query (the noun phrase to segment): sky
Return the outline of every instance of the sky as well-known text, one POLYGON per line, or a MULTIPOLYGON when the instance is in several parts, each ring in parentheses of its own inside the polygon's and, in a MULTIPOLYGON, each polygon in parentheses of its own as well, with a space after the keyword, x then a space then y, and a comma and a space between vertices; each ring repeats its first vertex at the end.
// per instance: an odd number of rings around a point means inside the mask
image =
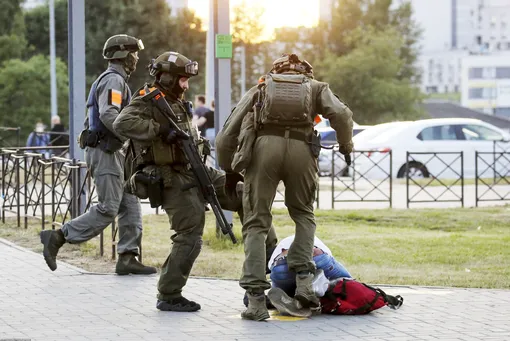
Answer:
MULTIPOLYGON (((291 27, 296 27, 300 26, 311 27, 317 24, 319 17, 319 0, 244 0, 248 6, 259 6, 265 9, 265 13, 260 19, 264 23, 265 29, 264 35, 265 39, 270 39, 273 29, 286 26, 291 27)), ((188 4, 189 8, 195 10, 196 14, 204 20, 205 25, 207 25, 209 12, 209 0, 188 0, 188 4)), ((230 0, 230 5, 231 9, 237 5, 243 3, 243 0, 230 0)))

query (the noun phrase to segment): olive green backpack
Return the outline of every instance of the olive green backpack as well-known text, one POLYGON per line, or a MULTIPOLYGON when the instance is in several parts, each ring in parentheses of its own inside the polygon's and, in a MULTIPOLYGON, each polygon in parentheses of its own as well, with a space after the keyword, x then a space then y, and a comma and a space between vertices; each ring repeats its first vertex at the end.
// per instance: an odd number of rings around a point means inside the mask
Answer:
POLYGON ((265 76, 265 81, 261 88, 262 102, 262 106, 259 114, 258 123, 264 125, 302 126, 313 125, 311 79, 301 74, 276 74, 270 73, 265 76))

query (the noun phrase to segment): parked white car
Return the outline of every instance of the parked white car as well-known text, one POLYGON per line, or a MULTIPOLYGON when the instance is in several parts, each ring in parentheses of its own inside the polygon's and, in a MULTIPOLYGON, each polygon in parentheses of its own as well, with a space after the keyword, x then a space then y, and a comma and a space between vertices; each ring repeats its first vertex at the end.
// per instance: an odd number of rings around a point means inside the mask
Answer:
MULTIPOLYGON (((459 177, 462 171, 465 178, 475 178, 475 151, 481 152, 510 151, 510 143, 506 142, 493 143, 496 141, 510 141, 510 134, 492 125, 476 119, 452 118, 445 119, 430 119, 411 122, 383 132, 374 138, 365 140, 360 134, 354 145, 356 151, 365 151, 362 155, 357 154, 354 161, 357 177, 362 176, 367 178, 380 179, 388 177, 390 160, 388 151, 392 150, 392 177, 405 178, 407 169, 411 177, 430 177, 455 179, 459 177), (406 151, 412 153, 408 167, 406 167, 407 157, 406 151), (463 152, 463 166, 461 163, 458 152, 463 152), (429 153, 439 153, 434 155, 429 153)), ((479 160, 479 167, 489 168, 494 161, 494 154, 483 155, 483 160, 479 160)), ((508 172, 508 166, 503 161, 496 165, 496 172, 508 172)), ((486 177, 493 175, 494 171, 486 173, 486 177)))
MULTIPOLYGON (((322 149, 319 158, 319 173, 323 176, 331 176, 332 172, 336 176, 340 175, 345 176, 349 176, 349 167, 348 169, 343 155, 336 154, 334 161, 334 171, 332 167, 333 157, 332 149, 322 149)), ((353 128, 353 141, 356 145, 356 141, 360 140, 365 141, 369 140, 379 135, 384 131, 389 130, 408 122, 391 122, 372 126, 355 125, 353 128)), ((336 133, 333 137, 335 143, 325 143, 323 139, 321 142, 323 145, 330 146, 334 145, 338 151, 336 139, 336 133)), ((329 136, 320 132, 323 131, 330 132, 326 128, 333 129, 328 127, 322 127, 317 130, 321 133, 321 137, 329 136)), ((330 139, 326 139, 326 141, 330 141, 330 139)))

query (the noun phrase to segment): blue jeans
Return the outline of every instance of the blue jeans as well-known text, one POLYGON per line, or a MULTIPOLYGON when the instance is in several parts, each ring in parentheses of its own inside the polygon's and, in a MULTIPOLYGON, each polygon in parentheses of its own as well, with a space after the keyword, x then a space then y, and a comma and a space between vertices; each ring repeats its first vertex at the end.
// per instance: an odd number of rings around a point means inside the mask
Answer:
MULTIPOLYGON (((287 261, 285 258, 281 263, 273 267, 270 274, 270 277, 273 287, 278 287, 285 291, 289 296, 294 297, 296 286, 296 273, 289 271, 287 261)), ((313 257, 317 270, 322 269, 326 277, 330 280, 336 279, 342 277, 352 278, 352 277, 345 267, 332 256, 324 253, 313 257)))

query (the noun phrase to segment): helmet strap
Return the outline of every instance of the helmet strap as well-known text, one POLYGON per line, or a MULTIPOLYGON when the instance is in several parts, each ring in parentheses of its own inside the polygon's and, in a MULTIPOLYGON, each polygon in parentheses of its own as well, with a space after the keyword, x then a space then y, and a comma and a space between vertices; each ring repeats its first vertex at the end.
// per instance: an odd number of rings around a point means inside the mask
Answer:
POLYGON ((180 86, 179 83, 179 78, 181 78, 177 75, 173 75, 169 73, 165 72, 164 72, 159 75, 157 79, 157 83, 167 91, 171 96, 177 98, 177 99, 181 98, 184 91, 180 86))

